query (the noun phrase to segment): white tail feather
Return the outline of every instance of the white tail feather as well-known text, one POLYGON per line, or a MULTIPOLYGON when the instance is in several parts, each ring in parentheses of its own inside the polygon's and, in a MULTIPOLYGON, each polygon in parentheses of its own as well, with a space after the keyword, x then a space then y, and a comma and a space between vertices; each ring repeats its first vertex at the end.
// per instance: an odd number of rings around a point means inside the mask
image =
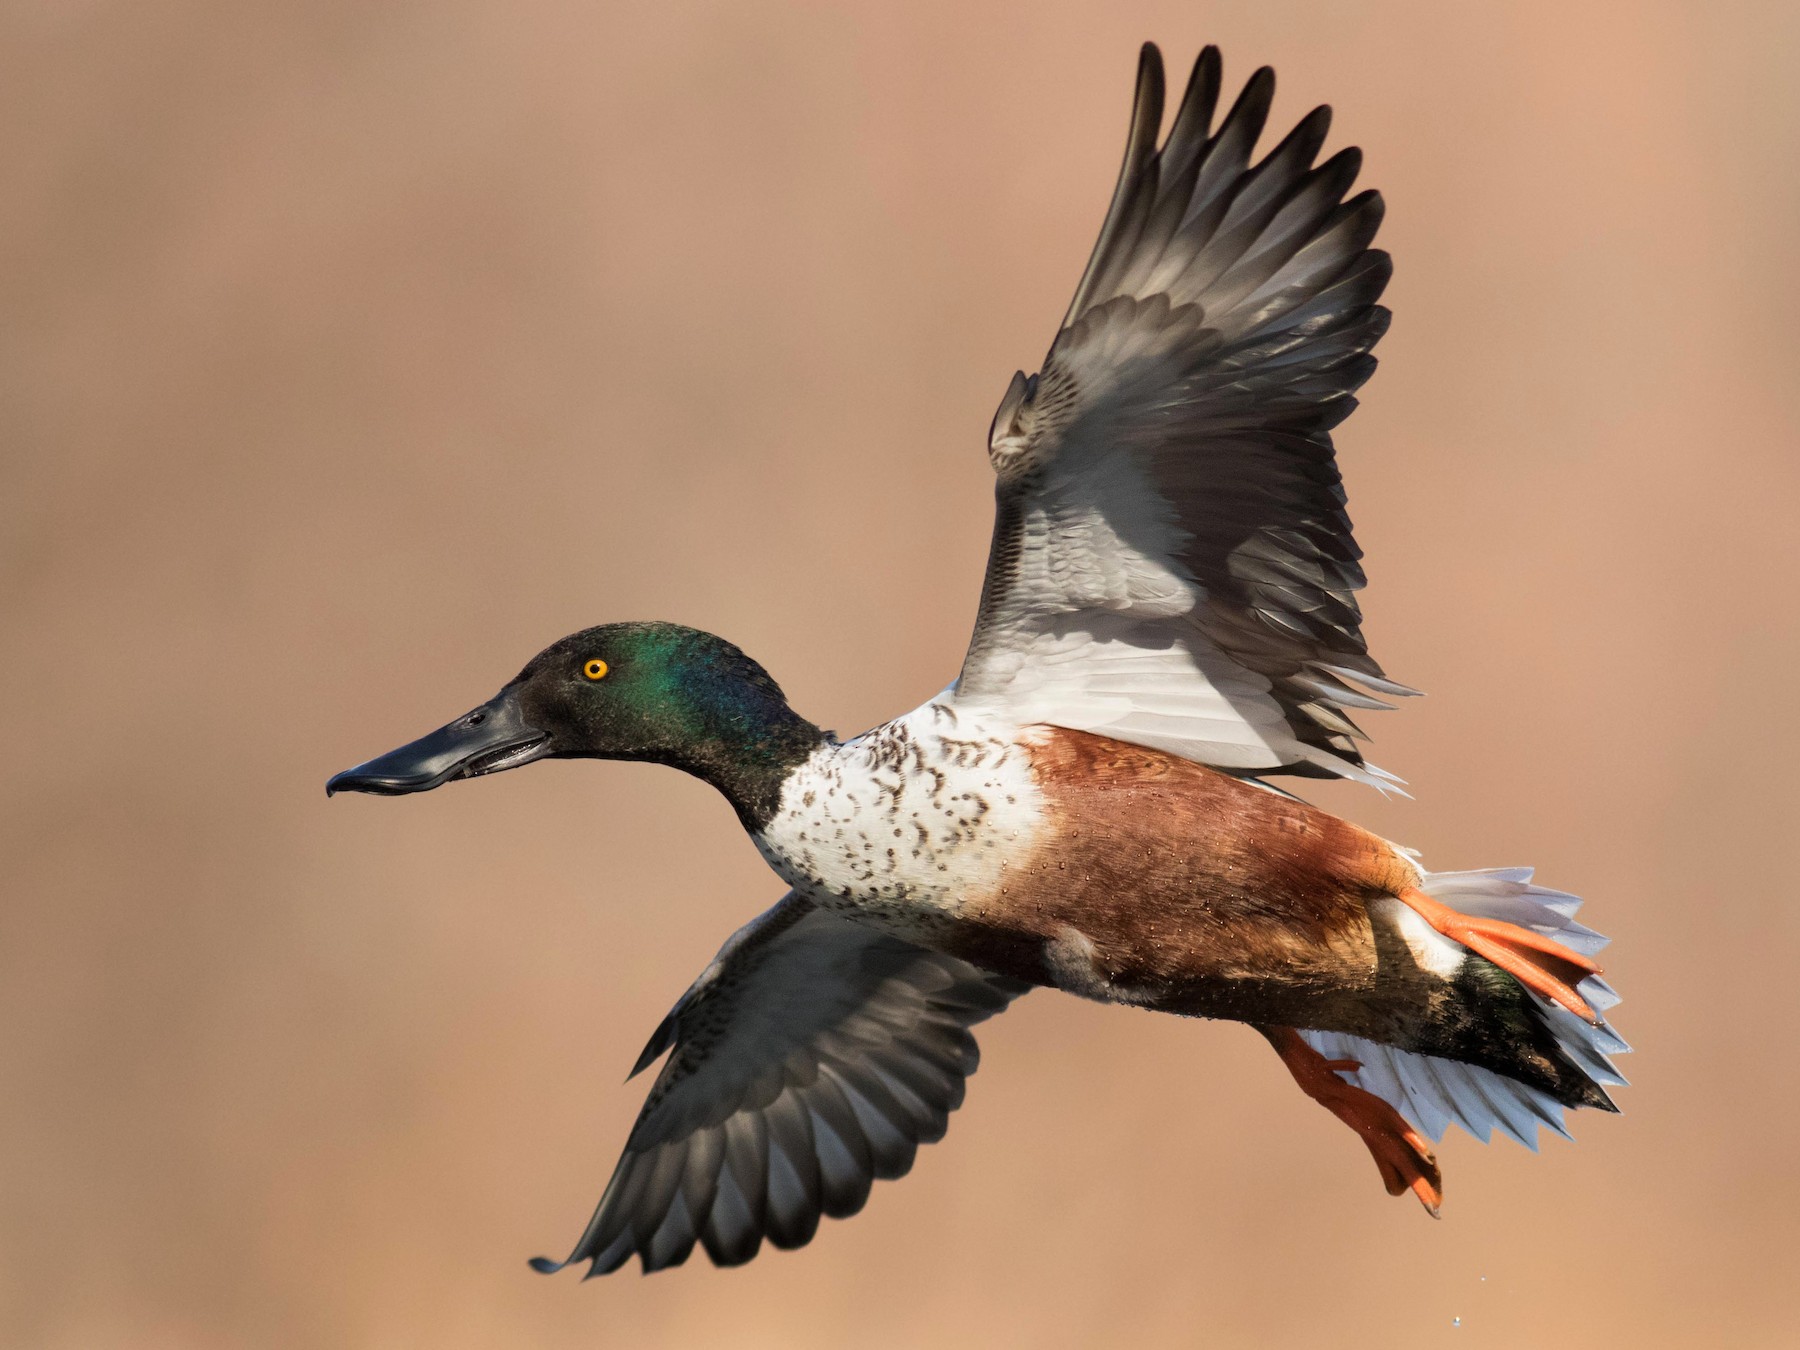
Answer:
MULTIPOLYGON (((1339 1076, 1389 1102, 1435 1142, 1453 1122, 1484 1143, 1496 1128, 1536 1151, 1540 1123, 1568 1138, 1563 1106, 1545 1092, 1477 1066, 1407 1051, 1341 1033, 1305 1030, 1302 1038, 1327 1058, 1358 1060, 1360 1069, 1339 1076)), ((1597 953, 1610 940, 1573 919, 1582 902, 1577 897, 1531 884, 1532 868, 1426 874, 1421 890, 1464 914, 1509 922, 1552 937, 1583 956, 1597 953)), ((1607 1057, 1631 1048, 1607 1025, 1593 1026, 1548 1000, 1535 996, 1562 1050, 1597 1083, 1624 1085, 1625 1081, 1607 1057)), ((1599 976, 1588 976, 1576 990, 1599 1014, 1616 1005, 1621 999, 1599 976)))

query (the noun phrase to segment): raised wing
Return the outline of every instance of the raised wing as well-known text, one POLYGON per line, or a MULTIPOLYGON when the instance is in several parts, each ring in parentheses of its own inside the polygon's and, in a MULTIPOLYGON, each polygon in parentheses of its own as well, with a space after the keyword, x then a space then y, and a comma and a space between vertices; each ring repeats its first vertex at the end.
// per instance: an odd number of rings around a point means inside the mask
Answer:
POLYGON ((1345 198, 1361 164, 1353 147, 1315 164, 1329 125, 1329 108, 1316 108, 1259 163, 1251 164, 1275 86, 1271 70, 1258 70, 1215 130, 1221 63, 1214 47, 1202 52, 1166 141, 1155 145, 1164 107, 1161 55, 1145 46, 1121 179, 1086 272, 1040 373, 1016 376, 994 419, 989 452, 998 477, 996 527, 975 634, 954 693, 958 701, 995 703, 1017 718, 1107 734, 1250 776, 1275 771, 1393 781, 1364 763, 1349 710, 1390 706, 1372 694, 1406 695, 1367 654, 1355 592, 1365 585, 1329 433, 1353 408, 1389 314, 1376 303, 1391 272, 1386 254, 1369 248, 1383 211, 1376 192, 1345 198))
POLYGON ((697 1241, 717 1265, 738 1265, 755 1256, 765 1237, 782 1249, 804 1246, 814 1236, 821 1214, 844 1218, 862 1209, 875 1178, 897 1178, 910 1170, 918 1145, 941 1139, 980 1057, 969 1028, 1002 1010, 1029 987, 891 937, 820 909, 791 894, 735 934, 653 1034, 632 1073, 669 1052, 589 1226, 566 1262, 532 1261, 547 1273, 579 1260, 592 1261, 589 1277, 617 1270, 636 1252, 646 1273, 686 1261, 697 1241))

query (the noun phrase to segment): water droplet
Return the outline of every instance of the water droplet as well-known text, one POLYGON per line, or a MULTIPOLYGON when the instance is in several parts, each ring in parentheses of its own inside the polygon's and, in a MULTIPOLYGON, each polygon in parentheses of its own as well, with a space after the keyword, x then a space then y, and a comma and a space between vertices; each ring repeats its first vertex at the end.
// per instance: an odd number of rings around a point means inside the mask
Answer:
POLYGON ((1452 1317, 1452 1327, 1460 1327, 1462 1323, 1460 1316, 1452 1317))

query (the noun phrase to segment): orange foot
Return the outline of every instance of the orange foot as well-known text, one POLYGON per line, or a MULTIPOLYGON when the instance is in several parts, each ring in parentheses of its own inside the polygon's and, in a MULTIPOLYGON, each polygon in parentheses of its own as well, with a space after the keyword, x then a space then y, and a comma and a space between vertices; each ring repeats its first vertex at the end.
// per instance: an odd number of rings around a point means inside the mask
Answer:
POLYGON ((1337 1071, 1353 1071, 1361 1066, 1356 1060, 1329 1060, 1308 1045, 1295 1029, 1261 1027, 1303 1091, 1356 1131, 1374 1157, 1388 1194, 1398 1196, 1410 1190, 1433 1217, 1438 1217, 1442 1200, 1442 1179, 1435 1156, 1427 1141, 1385 1100, 1340 1078, 1337 1071))
POLYGON ((1396 898, 1419 913, 1436 931, 1477 953, 1534 991, 1594 1025, 1600 1025, 1599 1015, 1575 990, 1582 979, 1601 970, 1597 964, 1564 945, 1534 931, 1502 921, 1469 916, 1453 910, 1418 889, 1401 889, 1396 898))

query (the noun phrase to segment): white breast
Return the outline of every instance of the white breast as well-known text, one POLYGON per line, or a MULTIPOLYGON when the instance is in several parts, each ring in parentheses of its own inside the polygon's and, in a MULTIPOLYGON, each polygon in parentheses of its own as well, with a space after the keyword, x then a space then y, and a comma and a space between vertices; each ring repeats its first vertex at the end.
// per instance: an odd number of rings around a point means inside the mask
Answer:
POLYGON ((1008 866, 1028 853, 1042 822, 1041 798, 1015 725, 956 710, 936 700, 850 741, 821 748, 785 782, 778 814, 754 840, 768 862, 790 885, 816 903, 907 929, 929 924, 997 891, 1008 866))

